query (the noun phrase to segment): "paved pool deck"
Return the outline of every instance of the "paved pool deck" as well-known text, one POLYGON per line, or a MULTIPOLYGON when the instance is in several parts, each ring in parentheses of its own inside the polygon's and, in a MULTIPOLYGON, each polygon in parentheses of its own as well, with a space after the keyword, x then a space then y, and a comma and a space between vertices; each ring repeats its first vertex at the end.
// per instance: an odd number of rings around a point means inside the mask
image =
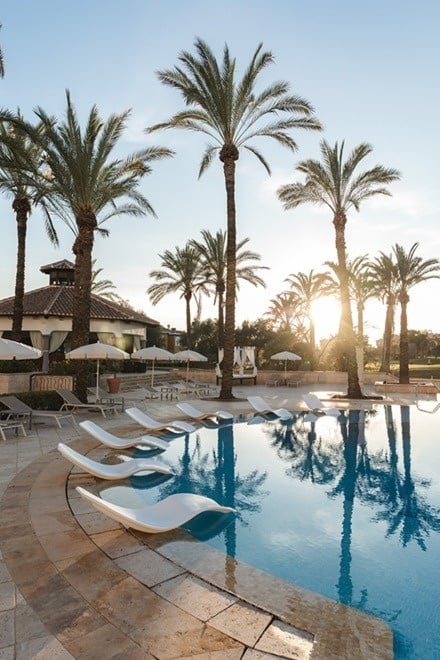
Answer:
MULTIPOLYGON (((392 659, 392 633, 385 622, 276 578, 214 550, 179 530, 164 534, 148 535, 127 530, 94 509, 80 498, 75 489, 78 484, 95 489, 95 479, 73 467, 56 450, 58 442, 63 441, 81 452, 99 458, 103 448, 67 421, 61 429, 51 424, 36 424, 25 438, 9 430, 6 442, 0 441, 0 660, 126 658, 162 659, 183 658, 211 659, 308 658, 327 660, 392 659)), ((239 385, 233 391, 238 400, 228 403, 209 400, 192 401, 201 410, 227 409, 238 415, 253 412, 245 396, 262 395, 272 406, 303 410, 302 394, 312 389, 239 385)), ((89 418, 121 435, 139 432, 139 428, 124 413, 106 419, 95 413, 76 415, 78 420, 89 418)), ((140 405, 156 418, 165 421, 182 417, 173 401, 157 400, 140 405)), ((386 403, 414 403, 414 394, 396 397, 389 393, 386 403)), ((314 390, 323 400, 340 389, 322 385, 314 390)), ((342 407, 370 407, 371 401, 337 403, 342 407)))

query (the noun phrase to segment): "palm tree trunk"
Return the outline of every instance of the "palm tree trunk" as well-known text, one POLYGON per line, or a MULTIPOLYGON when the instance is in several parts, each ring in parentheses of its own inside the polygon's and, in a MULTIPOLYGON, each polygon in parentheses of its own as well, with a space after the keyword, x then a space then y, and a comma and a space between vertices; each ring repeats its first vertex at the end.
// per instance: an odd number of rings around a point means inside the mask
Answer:
POLYGON ((309 321, 309 335, 310 353, 310 357, 312 371, 315 367, 316 359, 316 345, 315 330, 315 326, 310 305, 307 305, 307 313, 309 321))
POLYGON ((235 162, 238 158, 238 151, 234 145, 224 145, 221 151, 220 158, 223 163, 227 202, 227 240, 226 255, 227 259, 225 317, 224 342, 224 353, 220 399, 229 400, 233 398, 232 390, 233 382, 233 366, 235 339, 235 307, 236 285, 236 217, 235 194, 235 162))
MULTIPOLYGON (((78 234, 73 246, 73 251, 75 255, 75 274, 72 327, 72 349, 89 343, 90 316, 91 302, 92 256, 94 237, 94 231, 97 225, 94 214, 89 214, 77 218, 78 234)), ((87 360, 78 360, 76 364, 75 393, 81 401, 87 402, 88 366, 87 360)))
POLYGON ((30 211, 30 205, 27 198, 19 198, 14 200, 12 207, 16 214, 17 232, 17 250, 16 269, 15 292, 13 308, 12 333, 12 339, 16 341, 21 341, 21 337, 23 316, 24 292, 25 268, 26 244, 27 223, 28 215, 30 211))
POLYGON ((390 371, 391 355, 391 346, 393 326, 394 310, 394 304, 388 298, 387 303, 386 314, 383 338, 383 342, 382 361, 380 369, 383 372, 387 373, 390 371))
POLYGON ((218 303, 218 348, 223 348, 224 344, 224 283, 220 291, 220 286, 217 291, 218 303))
POLYGON ((191 291, 189 294, 185 294, 186 308, 186 324, 187 340, 187 344, 188 348, 191 348, 191 311, 190 307, 191 295, 191 291))
POLYGON ((408 333, 407 310, 407 305, 409 301, 409 297, 404 291, 399 297, 401 309, 400 320, 400 347, 399 354, 400 352, 399 363, 399 383, 404 384, 409 384, 409 356, 408 333))
POLYGON ((355 340, 351 310, 349 290, 349 284, 346 260, 345 226, 346 222, 345 214, 335 214, 333 222, 335 229, 335 240, 339 270, 341 309, 340 331, 339 342, 345 356, 348 381, 347 398, 362 398, 358 375, 355 346, 355 340))

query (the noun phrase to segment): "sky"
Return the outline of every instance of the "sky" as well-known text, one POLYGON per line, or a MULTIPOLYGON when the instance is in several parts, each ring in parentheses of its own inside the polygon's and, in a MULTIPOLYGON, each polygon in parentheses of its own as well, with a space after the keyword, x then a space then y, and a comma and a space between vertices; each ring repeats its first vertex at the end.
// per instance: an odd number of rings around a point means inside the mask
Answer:
MULTIPOLYGON (((322 138, 331 144, 345 140, 346 153, 364 141, 372 145, 373 152, 364 163, 366 169, 378 164, 398 169, 403 177, 389 187, 392 197, 376 197, 349 214, 346 232, 348 258, 389 252, 397 242, 407 250, 417 241, 419 255, 426 259, 440 257, 439 217, 440 213, 438 155, 440 151, 438 124, 440 92, 438 32, 440 5, 433 1, 375 0, 365 3, 348 0, 271 0, 224 0, 220 3, 196 0, 160 2, 145 0, 77 0, 73 3, 56 0, 18 0, 0 5, 0 38, 6 75, 0 82, 0 106, 34 120, 37 106, 63 120, 68 89, 81 122, 85 120, 94 104, 103 118, 132 109, 118 150, 125 156, 149 144, 168 146, 176 152, 175 158, 159 161, 140 187, 159 217, 114 218, 108 222, 109 238, 96 237, 94 255, 104 278, 113 281, 119 295, 165 326, 185 328, 185 304, 176 294, 153 306, 147 296, 151 270, 160 268, 160 254, 199 237, 202 229, 226 229, 226 208, 222 164, 216 159, 200 180, 198 170, 205 143, 199 136, 179 130, 145 135, 144 128, 167 119, 184 106, 178 92, 159 82, 156 71, 174 67, 182 50, 192 50, 196 36, 205 40, 220 59, 227 43, 241 73, 260 42, 276 59, 262 74, 259 89, 281 79, 289 82, 291 92, 308 99, 325 129, 321 132, 293 131, 299 149, 294 153, 265 138, 255 143, 271 165, 272 177, 251 154, 242 154, 237 164, 237 238, 250 237, 249 248, 261 255, 267 289, 241 284, 236 311, 237 324, 258 319, 266 312, 272 299, 287 288, 284 280, 292 273, 324 270, 324 261, 336 260, 332 219, 327 209, 305 205, 285 212, 275 193, 281 184, 302 180, 295 168, 301 160, 320 157, 319 145, 322 138)), ((26 291, 49 283, 39 266, 63 259, 74 261, 72 232, 58 223, 60 248, 52 247, 45 233, 41 214, 35 209, 28 223, 26 291)), ((1 196, 0 203, 2 234, 0 268, 0 299, 14 294, 16 254, 16 227, 10 199, 1 196)), ((438 307, 440 280, 431 280, 411 290, 408 314, 410 329, 440 331, 438 307)), ((335 303, 328 302, 317 309, 318 336, 327 336, 336 330, 338 311, 335 303)), ((373 341, 382 335, 385 311, 379 302, 366 304, 366 331, 373 341)), ((202 318, 216 318, 213 298, 203 300, 202 318)))

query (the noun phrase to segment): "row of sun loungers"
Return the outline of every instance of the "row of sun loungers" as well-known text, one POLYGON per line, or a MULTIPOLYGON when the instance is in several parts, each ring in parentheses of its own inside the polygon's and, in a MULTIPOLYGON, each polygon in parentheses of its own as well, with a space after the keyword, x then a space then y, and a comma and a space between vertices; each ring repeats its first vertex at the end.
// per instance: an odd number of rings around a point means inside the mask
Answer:
MULTIPOLYGON (((156 503, 136 510, 110 503, 81 487, 77 487, 78 493, 96 509, 125 526, 147 533, 160 533, 176 528, 202 513, 210 511, 227 514, 234 512, 232 508, 223 506, 214 500, 205 496, 188 493, 176 493, 156 503)), ((78 453, 61 442, 57 448, 67 460, 89 473, 99 478, 113 480, 126 478, 135 474, 157 472, 167 475, 173 474, 172 470, 162 462, 145 459, 129 459, 115 465, 102 464, 78 453)), ((93 422, 88 420, 80 423, 80 427, 93 437, 108 447, 122 449, 134 446, 145 446, 146 448, 166 451, 169 445, 165 439, 150 435, 144 435, 127 438, 121 438, 103 429, 93 422)), ((150 432, 166 432, 175 435, 193 432, 196 428, 188 422, 177 420, 167 423, 160 423, 136 408, 129 408, 126 412, 131 418, 150 432)), ((233 415, 226 411, 219 410, 214 413, 204 412, 187 403, 176 404, 179 410, 191 418, 200 422, 206 419, 215 419, 219 422, 232 419, 233 415)), ((248 397, 249 402, 257 415, 274 416, 285 422, 293 418, 292 414, 284 408, 271 408, 262 397, 248 397)), ((336 408, 328 408, 314 395, 304 395, 303 399, 308 408, 309 414, 316 418, 320 415, 340 415, 336 408)))

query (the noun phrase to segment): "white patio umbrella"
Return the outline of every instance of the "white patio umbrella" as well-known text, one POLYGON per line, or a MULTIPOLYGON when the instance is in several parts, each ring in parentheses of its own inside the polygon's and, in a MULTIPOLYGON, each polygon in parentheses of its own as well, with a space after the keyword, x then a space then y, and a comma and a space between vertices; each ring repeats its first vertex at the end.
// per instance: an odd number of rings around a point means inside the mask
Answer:
POLYGON ((0 338, 0 360, 15 360, 36 359, 42 357, 42 351, 31 346, 11 340, 0 338))
POLYGON ((302 358, 296 354, 292 352, 288 351, 282 351, 280 352, 275 354, 270 357, 270 359, 279 360, 284 360, 284 372, 285 378, 286 380, 287 372, 287 361, 294 361, 301 360, 302 358))
POLYGON ((189 379, 189 362, 192 361, 196 362, 199 361, 207 361, 208 359, 207 357, 195 351, 188 349, 180 351, 174 354, 174 359, 177 360, 187 361, 186 378, 187 383, 189 379))
POLYGON ((151 346, 140 349, 131 354, 131 358, 139 360, 152 360, 152 366, 151 387, 154 383, 154 368, 156 360, 174 360, 174 354, 164 349, 155 346, 151 346))
POLYGON ((111 359, 112 360, 120 360, 127 359, 131 356, 121 349, 105 343, 96 342, 91 344, 81 346, 76 348, 65 354, 66 359, 78 359, 87 360, 91 359, 97 361, 96 374, 96 400, 99 400, 99 364, 101 360, 111 359))

